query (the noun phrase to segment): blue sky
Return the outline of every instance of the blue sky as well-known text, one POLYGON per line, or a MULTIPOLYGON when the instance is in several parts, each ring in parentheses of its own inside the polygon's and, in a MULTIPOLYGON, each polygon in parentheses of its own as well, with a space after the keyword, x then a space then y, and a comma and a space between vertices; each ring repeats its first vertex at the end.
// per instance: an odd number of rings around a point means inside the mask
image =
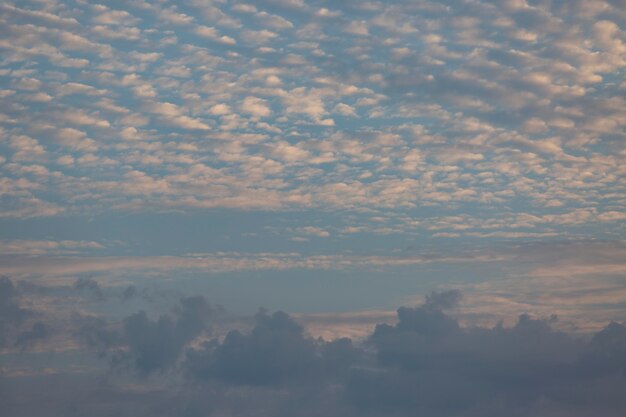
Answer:
MULTIPOLYGON (((461 290, 464 298, 456 313, 463 324, 515 323, 519 314, 560 317, 557 327, 579 333, 596 331, 626 314, 626 5, 620 0, 315 1, 287 0, 244 2, 226 0, 142 1, 25 0, 0 4, 0 272, 23 290, 22 302, 50 318, 53 328, 66 332, 71 313, 120 318, 141 308, 157 315, 184 295, 201 294, 236 317, 253 314, 260 307, 285 310, 301 319, 309 333, 330 338, 367 336, 376 323, 394 320, 396 307, 417 305, 429 291, 461 290), (118 296, 131 286, 144 295, 121 305, 118 296), (95 283, 82 289, 75 284, 82 279, 95 283)), ((67 336, 41 341, 40 351, 76 348, 67 336)))

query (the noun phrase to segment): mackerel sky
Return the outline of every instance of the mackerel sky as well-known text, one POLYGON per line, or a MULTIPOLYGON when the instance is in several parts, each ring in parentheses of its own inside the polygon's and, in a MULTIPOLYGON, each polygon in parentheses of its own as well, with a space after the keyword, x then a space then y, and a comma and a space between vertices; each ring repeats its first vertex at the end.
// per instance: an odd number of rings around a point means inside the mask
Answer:
MULTIPOLYGON (((626 316, 626 5, 623 0, 553 0, 343 1, 275 0, 244 2, 226 0, 148 1, 19 0, 0 3, 0 271, 21 291, 22 303, 47 316, 62 335, 40 343, 39 351, 70 349, 68 317, 77 312, 119 319, 138 309, 163 312, 184 295, 201 294, 233 316, 252 315, 261 307, 294 313, 312 336, 364 338, 377 322, 394 321, 396 307, 417 305, 429 291, 460 290, 464 297, 456 313, 463 324, 492 326, 500 320, 513 324, 520 313, 545 318, 557 313, 559 328, 576 333, 593 332, 626 316), (128 291, 133 301, 121 303, 119 297, 128 291)), ((6 369, 22 366, 5 358, 6 369)))

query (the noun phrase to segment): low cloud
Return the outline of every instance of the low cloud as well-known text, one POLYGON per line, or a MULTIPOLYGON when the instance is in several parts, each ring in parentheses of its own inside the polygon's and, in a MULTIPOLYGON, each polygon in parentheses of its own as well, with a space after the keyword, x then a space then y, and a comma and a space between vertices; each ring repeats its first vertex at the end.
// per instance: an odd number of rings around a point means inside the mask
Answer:
POLYGON ((74 284, 74 289, 79 291, 88 293, 97 300, 104 300, 104 296, 97 281, 93 279, 89 278, 78 278, 74 284))
MULTIPOLYGON (((463 296, 458 290, 430 293, 420 306, 398 308, 395 324, 378 324, 364 341, 356 342, 344 337, 330 341, 311 337, 301 325, 286 313, 261 310, 255 315, 252 326, 234 328, 232 318, 225 320, 219 308, 212 307, 203 296, 183 297, 172 311, 154 318, 142 310, 119 321, 75 313, 71 324, 83 345, 108 358, 113 373, 106 389, 93 384, 91 395, 106 392, 109 410, 116 413, 132 405, 136 415, 187 416, 208 416, 230 413, 245 416, 261 413, 265 415, 400 416, 428 415, 434 417, 515 415, 620 416, 626 404, 623 393, 626 388, 626 325, 614 321, 597 333, 585 337, 555 330, 556 316, 537 318, 522 313, 511 327, 500 324, 491 327, 465 326, 455 317, 463 296), (120 395, 129 378, 135 390, 120 395), (169 381, 166 393, 158 381, 169 381)), ((70 403, 83 414, 93 414, 101 400, 78 402, 70 398, 73 376, 57 377, 67 390, 57 389, 54 409, 45 411, 60 414, 70 403)), ((2 317, 12 316, 14 321, 23 320, 26 313, 16 304, 11 280, 2 279, 2 317)), ((40 338, 47 337, 50 330, 36 322, 29 330, 21 331, 13 343, 21 348, 40 338)), ((10 390, 17 390, 22 377, 5 378, 10 390)), ((29 407, 23 404, 14 407, 8 415, 18 415, 29 407)), ((32 382, 51 378, 44 372, 32 382)), ((28 398, 35 400, 42 394, 29 392, 28 398)), ((42 415, 43 410, 32 410, 29 415, 42 415)))
POLYGON ((160 315, 157 319, 151 319, 145 311, 139 311, 125 318, 120 325, 114 326, 101 317, 84 317, 79 314, 75 315, 75 321, 81 324, 75 335, 89 346, 97 349, 100 356, 109 356, 113 368, 120 370, 127 370, 142 376, 147 376, 153 373, 166 371, 175 364, 185 346, 202 334, 210 334, 209 321, 219 311, 213 308, 203 296, 182 297, 171 314, 160 315))
POLYGON ((17 292, 11 280, 6 277, 0 277, 0 348, 7 344, 11 334, 17 326, 18 326, 25 320, 28 315, 28 311, 20 307, 17 301, 17 292))
POLYGON ((204 344, 201 349, 191 349, 187 351, 184 364, 187 375, 197 381, 219 380, 237 385, 277 385, 330 377, 347 371, 358 356, 359 351, 352 346, 352 340, 344 338, 329 342, 312 339, 304 334, 304 328, 283 312, 277 312, 271 315, 261 310, 255 317, 255 326, 250 333, 244 334, 237 330, 230 331, 221 343, 215 339, 204 344))
MULTIPOLYGON (((555 330, 556 316, 537 318, 522 313, 513 326, 464 326, 454 316, 463 296, 458 290, 430 293, 420 306, 398 308, 396 324, 378 324, 363 342, 343 338, 327 341, 309 336, 304 327, 284 312, 258 311, 250 328, 213 332, 219 311, 200 296, 183 298, 171 312, 152 319, 143 310, 115 323, 102 318, 75 315, 74 323, 83 341, 109 358, 114 370, 127 373, 122 379, 135 378, 136 390, 130 392, 123 402, 119 396, 122 386, 112 380, 106 388, 110 410, 119 410, 130 404, 138 410, 136 415, 218 415, 235 412, 239 415, 254 415, 261 410, 268 415, 401 416, 427 415, 436 417, 459 416, 543 415, 602 416, 620 416, 626 404, 622 394, 626 386, 626 326, 614 321, 595 334, 585 337, 555 330), (169 381, 170 390, 162 392, 159 376, 169 381)), ((84 413, 93 412, 98 400, 93 403, 83 402, 76 406, 84 413)), ((45 331, 33 326, 32 336, 45 331)), ((13 388, 17 381, 10 378, 9 383, 13 388)))
POLYGON ((0 349, 11 346, 19 347, 20 349, 24 349, 39 340, 47 338, 48 334, 47 328, 43 323, 39 321, 32 323, 32 318, 36 316, 36 312, 28 308, 22 307, 20 304, 18 289, 8 277, 0 277, 0 349), (24 328, 30 324, 30 329, 24 328))

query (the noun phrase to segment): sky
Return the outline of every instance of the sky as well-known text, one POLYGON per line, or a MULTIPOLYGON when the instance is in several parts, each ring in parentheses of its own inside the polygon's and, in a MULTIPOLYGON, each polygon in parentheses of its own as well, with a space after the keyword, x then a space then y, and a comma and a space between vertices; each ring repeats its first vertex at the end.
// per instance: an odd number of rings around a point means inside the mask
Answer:
POLYGON ((621 416, 626 405, 618 394, 626 387, 626 8, 625 0, 399 0, 379 1, 273 0, 244 2, 227 0, 151 1, 19 0, 0 3, 0 402, 3 415, 154 415, 173 416, 280 415, 576 416, 621 416))

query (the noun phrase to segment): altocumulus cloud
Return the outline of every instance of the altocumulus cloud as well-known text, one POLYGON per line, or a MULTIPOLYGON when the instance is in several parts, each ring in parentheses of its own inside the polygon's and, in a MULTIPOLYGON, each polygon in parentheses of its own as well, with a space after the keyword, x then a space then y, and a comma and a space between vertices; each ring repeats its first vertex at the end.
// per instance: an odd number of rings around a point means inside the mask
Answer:
MULTIPOLYGON (((586 337, 572 335, 552 329, 557 317, 535 318, 523 313, 513 326, 478 327, 461 325, 453 314, 462 297, 459 291, 432 292, 421 306, 398 308, 396 324, 378 324, 365 340, 355 341, 345 338, 327 341, 310 337, 302 326, 286 313, 261 310, 254 316, 252 324, 220 333, 214 329, 224 316, 202 296, 183 297, 172 311, 154 318, 142 311, 129 315, 120 322, 83 317, 74 321, 77 334, 87 348, 97 346, 102 355, 109 355, 113 372, 106 383, 97 382, 97 373, 15 376, 2 377, 6 415, 63 415, 70 408, 77 415, 132 415, 164 415, 211 416, 226 413, 241 415, 349 415, 510 416, 621 416, 626 405, 626 326, 614 321, 597 333, 586 337), (54 382, 57 386, 80 390, 88 400, 77 400, 68 391, 55 393, 49 409, 34 406, 33 401, 44 396, 30 388, 54 382), (133 390, 123 393, 128 377, 133 381, 133 390)), ((10 293, 11 280, 3 279, 3 294, 10 293)), ((3 301, 3 311, 19 308, 9 302, 3 301)), ((39 330, 33 325, 32 335, 39 330)))

